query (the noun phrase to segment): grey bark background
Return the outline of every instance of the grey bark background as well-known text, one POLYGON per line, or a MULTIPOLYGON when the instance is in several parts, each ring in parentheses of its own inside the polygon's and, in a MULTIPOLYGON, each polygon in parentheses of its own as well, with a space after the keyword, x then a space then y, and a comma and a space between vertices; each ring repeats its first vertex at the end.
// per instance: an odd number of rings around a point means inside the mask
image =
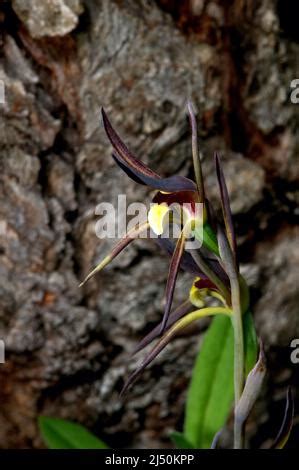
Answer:
MULTIPOLYGON (((0 447, 43 447, 37 427, 37 416, 41 414, 67 418, 81 422, 114 446, 149 447, 170 446, 169 431, 181 427, 187 385, 206 322, 170 345, 123 400, 118 397, 125 376, 140 359, 129 356, 137 341, 161 317, 168 260, 150 241, 140 241, 132 246, 103 273, 80 290, 77 284, 112 245, 112 241, 97 240, 94 232, 96 203, 105 201, 116 204, 118 194, 125 193, 129 202, 144 200, 149 192, 123 176, 110 157, 111 150, 99 120, 100 106, 104 106, 132 149, 161 174, 189 174, 191 170, 190 134, 185 114, 185 100, 191 96, 197 107, 205 174, 209 196, 219 206, 212 159, 214 150, 222 151, 237 229, 243 271, 251 287, 254 317, 267 351, 269 370, 267 382, 248 426, 253 446, 267 445, 277 432, 283 412, 286 384, 298 385, 298 367, 290 363, 290 341, 299 336, 299 299, 298 194, 299 106, 290 102, 290 82, 299 76, 299 38, 293 2, 268 0, 239 1, 103 0, 13 0, 0 3, 0 78, 5 86, 5 103, 0 105, 0 336, 6 343, 6 363, 0 366, 0 447)), ((177 301, 188 293, 191 279, 183 273, 179 278, 177 301)), ((296 425, 290 446, 299 437, 296 425)))

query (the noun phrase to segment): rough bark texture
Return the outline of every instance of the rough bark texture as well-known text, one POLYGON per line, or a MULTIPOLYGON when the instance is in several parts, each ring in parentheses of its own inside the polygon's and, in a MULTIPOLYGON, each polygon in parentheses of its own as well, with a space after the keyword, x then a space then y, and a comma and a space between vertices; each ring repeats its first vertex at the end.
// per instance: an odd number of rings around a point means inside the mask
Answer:
MULTIPOLYGON (((110 158, 110 149, 99 119, 100 106, 104 106, 129 144, 144 161, 165 175, 191 172, 190 136, 184 109, 186 98, 190 95, 197 106, 205 173, 210 198, 218 204, 212 157, 214 150, 222 150, 239 240, 242 268, 253 290, 253 308, 258 328, 267 350, 270 370, 268 381, 249 427, 256 447, 275 435, 280 423, 286 382, 298 385, 298 366, 291 365, 289 345, 292 338, 299 337, 298 244, 298 193, 299 107, 290 101, 290 81, 299 77, 299 39, 290 1, 259 0, 247 1, 96 0, 39 2, 35 0, 14 0, 0 5, 0 77, 5 83, 5 103, 0 105, 0 336, 6 342, 6 364, 0 366, 0 447, 42 447, 37 427, 37 415, 42 414, 64 417, 82 422, 114 446, 155 447, 170 445, 167 433, 181 425, 186 389, 199 342, 199 334, 177 339, 155 362, 124 400, 118 397, 124 378, 138 361, 129 356, 136 342, 161 316, 168 261, 151 242, 143 241, 132 246, 103 273, 80 290, 77 284, 111 246, 111 241, 97 240, 94 230, 96 204, 102 201, 116 203, 119 192, 127 194, 128 202, 143 200, 149 193, 122 175, 110 158)), ((179 281, 177 299, 183 298, 188 291, 190 278, 183 274, 179 281)))

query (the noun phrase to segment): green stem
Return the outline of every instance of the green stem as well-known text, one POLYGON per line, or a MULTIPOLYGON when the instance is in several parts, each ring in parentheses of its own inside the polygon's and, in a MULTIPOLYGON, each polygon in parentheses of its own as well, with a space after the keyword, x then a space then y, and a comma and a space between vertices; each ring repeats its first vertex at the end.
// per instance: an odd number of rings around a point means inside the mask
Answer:
MULTIPOLYGON (((235 403, 235 409, 241 397, 244 385, 244 348, 243 325, 242 312, 239 281, 237 276, 231 276, 230 280, 231 286, 232 308, 234 313, 233 316, 234 338, 234 381, 235 403)), ((243 426, 240 424, 235 412, 234 423, 234 449, 241 449, 244 444, 243 426)))

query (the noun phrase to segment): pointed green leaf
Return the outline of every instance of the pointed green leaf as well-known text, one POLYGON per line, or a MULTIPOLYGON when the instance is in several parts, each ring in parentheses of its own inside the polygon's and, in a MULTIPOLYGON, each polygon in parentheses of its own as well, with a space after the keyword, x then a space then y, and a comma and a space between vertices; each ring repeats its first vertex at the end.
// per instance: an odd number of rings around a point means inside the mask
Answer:
POLYGON ((176 448, 181 449, 194 449, 194 447, 186 438, 183 433, 182 433, 175 431, 171 433, 169 437, 170 437, 171 441, 175 444, 176 448))
POLYGON ((66 420, 41 416, 38 420, 41 434, 47 446, 51 449, 107 449, 108 447, 105 443, 95 436, 82 426, 76 423, 66 420))
POLYGON ((225 317, 217 316, 212 322, 206 334, 199 354, 196 361, 187 397, 184 434, 189 441, 193 444, 195 448, 210 448, 215 433, 224 425, 230 410, 233 398, 233 330, 230 319, 225 317))
MULTIPOLYGON (((197 448, 210 448, 215 434, 223 427, 226 422, 232 407, 234 395, 233 376, 234 359, 233 354, 234 347, 233 328, 230 318, 223 316, 217 316, 212 322, 206 334, 199 354, 196 360, 187 397, 184 428, 184 436, 197 448)), ((258 348, 255 331, 251 314, 247 311, 244 315, 244 339, 246 355, 246 376, 256 363, 258 348)))

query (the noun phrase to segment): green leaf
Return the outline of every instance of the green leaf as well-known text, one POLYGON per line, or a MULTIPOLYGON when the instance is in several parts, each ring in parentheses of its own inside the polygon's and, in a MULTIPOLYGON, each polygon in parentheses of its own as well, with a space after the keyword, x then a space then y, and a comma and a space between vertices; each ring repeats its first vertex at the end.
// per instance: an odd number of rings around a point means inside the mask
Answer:
POLYGON ((194 449, 194 447, 186 438, 183 433, 182 433, 175 431, 174 431, 169 436, 171 440, 175 445, 178 449, 194 449))
POLYGON ((196 361, 187 397, 186 410, 184 428, 184 434, 188 441, 190 441, 195 448, 210 448, 214 435, 224 424, 230 411, 234 393, 233 388, 233 330, 231 321, 228 317, 217 316, 212 322, 206 334, 199 354, 196 361))
MULTIPOLYGON (((233 376, 234 358, 234 342, 233 327, 230 318, 218 315, 212 322, 204 338, 203 343, 195 364, 187 397, 184 428, 184 436, 196 448, 210 448, 214 435, 224 426, 232 407, 234 396, 233 376)), ((251 313, 249 311, 244 314, 244 332, 246 375, 254 366, 256 362, 258 349, 257 340, 251 313)))
POLYGON ((105 443, 88 431, 87 429, 80 425, 67 420, 40 416, 38 420, 40 431, 47 446, 51 449, 107 449, 108 447, 105 443))

